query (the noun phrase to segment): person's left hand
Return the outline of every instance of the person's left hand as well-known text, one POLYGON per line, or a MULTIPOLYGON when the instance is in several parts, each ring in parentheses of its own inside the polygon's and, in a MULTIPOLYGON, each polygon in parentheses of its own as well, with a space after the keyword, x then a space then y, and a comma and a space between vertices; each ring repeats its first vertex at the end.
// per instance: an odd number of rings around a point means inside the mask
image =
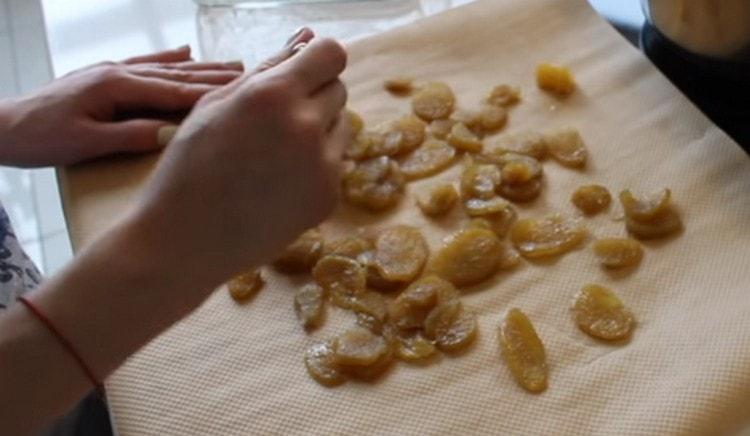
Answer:
POLYGON ((240 62, 220 63, 204 63, 191 61, 189 46, 129 59, 121 62, 106 62, 81 69, 54 81, 27 97, 0 102, 0 164, 28 167, 71 164, 109 154, 150 151, 164 146, 157 141, 159 129, 170 124, 169 118, 184 116, 202 96, 234 80, 242 74, 243 68, 240 62))

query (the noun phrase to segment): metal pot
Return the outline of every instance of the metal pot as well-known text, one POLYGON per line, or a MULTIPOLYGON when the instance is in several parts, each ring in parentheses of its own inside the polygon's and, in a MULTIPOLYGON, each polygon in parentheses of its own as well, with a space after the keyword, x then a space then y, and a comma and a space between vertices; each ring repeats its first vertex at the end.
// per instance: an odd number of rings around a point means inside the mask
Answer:
POLYGON ((729 60, 750 60, 750 0, 642 0, 643 9, 649 23, 675 44, 686 50, 699 55, 729 60))

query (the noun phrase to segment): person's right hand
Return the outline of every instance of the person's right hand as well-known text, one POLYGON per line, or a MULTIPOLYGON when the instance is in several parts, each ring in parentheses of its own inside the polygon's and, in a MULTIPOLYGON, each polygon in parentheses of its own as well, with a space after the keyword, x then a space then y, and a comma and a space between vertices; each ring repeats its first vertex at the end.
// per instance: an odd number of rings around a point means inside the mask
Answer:
POLYGON ((323 220, 335 206, 339 182, 339 160, 349 136, 348 127, 340 115, 347 99, 346 89, 338 77, 346 66, 346 53, 338 43, 330 39, 312 39, 307 47, 293 55, 291 47, 313 37, 309 30, 296 37, 272 63, 280 63, 274 66, 266 65, 225 87, 204 97, 185 121, 168 147, 148 187, 134 219, 138 233, 158 261, 169 264, 161 271, 189 274, 202 282, 216 284, 243 270, 269 261, 299 234, 323 220))

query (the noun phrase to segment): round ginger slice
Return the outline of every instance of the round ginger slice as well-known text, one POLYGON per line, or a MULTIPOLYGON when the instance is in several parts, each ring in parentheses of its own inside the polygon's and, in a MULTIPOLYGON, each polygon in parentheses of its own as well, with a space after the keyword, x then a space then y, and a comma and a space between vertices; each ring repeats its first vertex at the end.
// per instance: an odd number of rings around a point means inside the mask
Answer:
POLYGON ((424 120, 429 121, 448 118, 453 111, 455 104, 455 96, 451 88, 446 84, 442 82, 431 82, 424 85, 414 96, 412 100, 412 108, 415 114, 424 120))
POLYGON ((587 233, 584 228, 574 221, 565 218, 557 214, 535 219, 521 219, 514 224, 510 232, 510 239, 516 248, 524 257, 532 259, 560 255, 573 249, 584 241, 587 233))
POLYGON ((586 234, 584 229, 574 222, 559 215, 552 215, 537 219, 524 219, 517 221, 511 229, 510 238, 514 245, 522 255, 528 258, 538 258, 559 255, 571 250, 582 242, 586 234))
POLYGON ((679 214, 671 208, 664 214, 648 222, 644 222, 638 221, 626 216, 625 222, 627 231, 634 236, 640 239, 650 239, 664 237, 681 230, 683 226, 679 214))
POLYGON ((427 258, 428 250, 426 243, 421 233, 415 227, 400 225, 385 230, 379 233, 375 241, 374 266, 383 278, 390 281, 411 282, 421 271, 427 258))
POLYGON ((424 332, 427 337, 435 340, 437 346, 442 350, 448 352, 456 352, 461 350, 471 344, 476 337, 477 329, 476 316, 465 312, 461 303, 457 298, 440 304, 433 309, 424 320, 424 332))
POLYGON ((506 84, 501 84, 493 88, 485 100, 486 103, 492 105, 500 107, 508 107, 517 104, 520 100, 520 89, 506 84))
POLYGON ((479 112, 479 125, 483 132, 496 132, 506 125, 508 117, 508 113, 503 107, 491 105, 483 105, 479 112))
POLYGON ((494 143, 492 148, 484 153, 491 159, 499 157, 506 153, 515 153, 525 155, 536 159, 540 161, 545 159, 547 155, 547 146, 544 137, 539 133, 528 131, 522 131, 515 133, 502 136, 494 143))
POLYGON ((389 319, 394 326, 402 330, 419 329, 423 327, 424 320, 436 305, 458 299, 458 292, 453 284, 434 275, 428 275, 414 282, 401 293, 389 306, 389 319))
POLYGON ((509 152, 502 156, 502 168, 501 172, 502 178, 502 183, 515 186, 527 184, 532 181, 542 176, 542 166, 539 161, 532 157, 512 152, 509 152))
POLYGON ((588 157, 588 151, 578 131, 572 128, 565 128, 549 134, 545 136, 545 141, 550 155, 562 165, 573 168, 583 168, 586 164, 588 157))
POLYGON ((572 309, 575 322, 582 331, 593 337, 610 341, 624 339, 630 336, 635 322, 632 313, 626 308, 615 294, 605 287, 594 284, 590 284, 583 287, 577 295, 572 309))
POLYGON ((304 362, 308 372, 312 378, 322 385, 330 387, 339 385, 346 381, 347 377, 339 368, 333 358, 334 353, 330 342, 316 343, 306 350, 304 357, 304 362))
POLYGON ((423 361, 435 355, 437 349, 431 341, 424 337, 422 333, 418 331, 410 334, 397 334, 395 347, 397 357, 403 361, 412 362, 416 362, 423 361))
POLYGON ((367 329, 357 326, 349 329, 334 339, 332 344, 333 352, 333 359, 336 364, 340 366, 370 366, 377 362, 384 354, 388 353, 388 343, 380 336, 376 335, 367 329))
POLYGON ((294 299, 294 303, 295 313, 305 329, 313 329, 319 327, 323 319, 325 294, 323 288, 317 285, 312 283, 303 286, 296 291, 294 299))
POLYGON ((433 186, 426 195, 418 197, 417 204, 424 214, 431 217, 435 217, 444 215, 454 207, 458 200, 458 193, 452 184, 445 183, 433 186))
POLYGON ((481 228, 471 227, 459 231, 448 238, 444 244, 434 255, 429 264, 428 271, 439 276, 459 287, 468 286, 479 283, 495 274, 498 270, 499 259, 504 255, 504 247, 493 231, 481 228))
POLYGON ((636 198, 630 190, 625 190, 620 193, 619 197, 627 217, 635 221, 648 222, 667 214, 671 205, 671 190, 666 188, 649 195, 642 199, 636 198))
POLYGON ((498 193, 503 197, 509 200, 519 203, 529 202, 537 198, 541 192, 543 184, 541 178, 535 178, 524 184, 514 185, 503 183, 498 188, 498 193))
POLYGON ((603 211, 608 208, 611 202, 611 196, 608 190, 604 186, 593 184, 579 187, 573 194, 571 198, 571 202, 586 215, 594 215, 603 211))
MULTIPOLYGON (((517 219, 517 213, 513 207, 508 204, 507 206, 500 208, 492 208, 495 212, 480 215, 476 218, 472 219, 470 223, 471 226, 480 227, 491 230, 496 234, 498 238, 502 238, 506 236, 511 227, 517 219)), ((471 215, 467 208, 467 214, 471 215)))
POLYGON ((477 320, 475 315, 462 310, 454 321, 444 329, 439 327, 436 331, 436 344, 442 351, 455 353, 463 350, 473 343, 477 336, 478 330, 477 320))
POLYGON ((510 203, 504 199, 497 196, 486 200, 475 198, 471 198, 464 202, 464 208, 468 216, 473 217, 479 217, 507 213, 506 210, 511 207, 510 203))
POLYGON ((456 122, 456 120, 450 119, 438 119, 430 122, 427 131, 435 138, 443 140, 447 139, 452 127, 456 122))
POLYGON ((344 198, 350 203, 373 212, 380 211, 395 206, 403 196, 405 181, 397 163, 385 156, 357 163, 354 167, 345 173, 342 180, 344 198))
POLYGON ((403 96, 411 94, 413 90, 413 78, 402 76, 404 77, 395 77, 385 80, 383 85, 386 90, 392 94, 399 96, 403 96))
POLYGON ((273 263, 274 267, 281 271, 289 273, 298 273, 309 272, 321 256, 324 243, 322 234, 319 229, 315 228, 305 232, 295 241, 285 249, 284 253, 273 263))
POLYGON ((317 284, 327 291, 333 303, 338 306, 347 309, 351 308, 353 300, 364 292, 366 288, 366 278, 365 269, 356 260, 346 257, 338 255, 328 255, 321 258, 312 270, 312 274, 317 284))
POLYGON ((262 288, 265 283, 259 270, 250 270, 235 277, 228 281, 227 285, 230 296, 236 301, 241 302, 250 298, 256 294, 262 288))
POLYGON ((640 243, 635 240, 628 238, 604 238, 598 240, 593 243, 592 247, 595 254, 599 259, 603 266, 610 268, 619 268, 635 266, 640 262, 643 256, 643 249, 640 243))
POLYGON ((501 182, 501 174, 500 170, 496 165, 488 164, 476 164, 472 162, 465 166, 461 176, 460 183, 461 196, 465 201, 471 198, 490 200, 496 196, 496 188, 501 182))
POLYGON ((350 128, 350 132, 353 138, 357 138, 356 137, 362 130, 364 126, 364 122, 360 115, 350 109, 346 109, 345 112, 346 118, 349 123, 350 128))
POLYGON ((386 320, 388 311, 388 301, 379 293, 370 291, 367 291, 355 297, 352 301, 351 308, 357 315, 358 324, 371 330, 376 333, 381 332, 383 324, 386 320))
POLYGON ((463 123, 459 122, 452 126, 450 133, 448 135, 447 140, 449 144, 458 150, 465 151, 472 153, 480 153, 483 148, 482 140, 463 123))
POLYGON ((456 150, 444 141, 435 139, 428 139, 418 148, 401 160, 400 169, 407 180, 413 180, 428 177, 437 174, 450 166, 453 162, 456 155, 456 150))
POLYGON ((390 132, 398 132, 401 136, 400 146, 398 149, 397 154, 406 153, 414 150, 424 142, 426 135, 425 131, 427 126, 425 122, 414 116, 409 115, 400 118, 391 123, 390 128, 390 132))
POLYGON ((511 309, 505 316, 500 326, 498 336, 501 350, 506 363, 517 383, 526 390, 533 393, 538 393, 546 390, 548 383, 548 370, 545 349, 537 333, 528 317, 518 309, 511 309))

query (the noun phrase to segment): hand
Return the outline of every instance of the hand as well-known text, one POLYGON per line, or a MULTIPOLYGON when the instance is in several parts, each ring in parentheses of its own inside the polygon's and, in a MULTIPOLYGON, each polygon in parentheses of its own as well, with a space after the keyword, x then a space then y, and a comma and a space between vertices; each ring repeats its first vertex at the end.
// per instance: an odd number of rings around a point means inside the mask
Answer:
POLYGON ((185 46, 177 49, 128 59, 121 62, 105 62, 76 71, 52 82, 28 97, 0 103, 0 164, 28 167, 71 164, 109 154, 150 151, 159 148, 157 133, 160 128, 171 123, 165 118, 176 115, 183 117, 203 95, 239 78, 243 69, 241 63, 201 63, 190 60, 190 47, 185 46))
POLYGON ((309 39, 313 35, 308 31, 295 38, 276 61, 280 64, 244 77, 202 99, 184 122, 166 151, 146 191, 136 216, 139 231, 150 243, 151 250, 166 272, 175 266, 174 273, 183 274, 187 271, 194 280, 214 286, 241 270, 270 261, 298 234, 322 221, 336 205, 339 162, 349 134, 340 114, 346 102, 346 89, 338 77, 345 67, 346 53, 339 44, 329 39, 313 39, 305 49, 285 61, 292 46, 301 39, 309 39))

